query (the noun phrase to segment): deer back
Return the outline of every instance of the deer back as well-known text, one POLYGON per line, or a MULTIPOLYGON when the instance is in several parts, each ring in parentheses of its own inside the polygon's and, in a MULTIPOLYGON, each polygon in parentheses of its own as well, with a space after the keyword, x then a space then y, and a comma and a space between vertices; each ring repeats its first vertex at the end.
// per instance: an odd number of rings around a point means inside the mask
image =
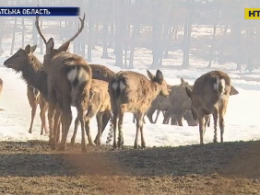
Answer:
POLYGON ((211 71, 199 77, 194 83, 193 89, 190 92, 186 90, 189 97, 191 98, 193 107, 194 107, 198 115, 205 115, 212 114, 214 109, 219 107, 220 106, 226 106, 230 95, 231 89, 231 80, 229 76, 225 73, 221 71, 211 71))
POLYGON ((92 78, 95 79, 106 81, 108 82, 114 77, 115 73, 111 70, 105 66, 97 64, 89 64, 90 68, 91 66, 92 72, 92 78))

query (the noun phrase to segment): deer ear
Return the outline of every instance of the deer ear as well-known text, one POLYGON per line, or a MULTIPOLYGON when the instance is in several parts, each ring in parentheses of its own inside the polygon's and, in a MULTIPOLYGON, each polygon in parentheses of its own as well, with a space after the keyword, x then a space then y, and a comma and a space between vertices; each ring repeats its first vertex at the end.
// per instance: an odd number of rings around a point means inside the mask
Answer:
POLYGON ((192 98, 192 91, 189 87, 185 87, 186 93, 189 98, 192 98))
POLYGON ((30 52, 32 53, 36 50, 37 46, 38 45, 35 45, 31 47, 30 52))
POLYGON ((152 80, 153 80, 155 76, 148 70, 147 69, 147 74, 149 79, 152 80))
POLYGON ((163 73, 159 70, 157 70, 156 75, 156 77, 159 81, 163 81, 164 79, 163 73))
POLYGON ((58 50, 58 51, 62 52, 60 51, 67 51, 69 47, 70 43, 70 41, 68 41, 66 42, 59 47, 58 50))
POLYGON ((51 51, 52 49, 53 51, 54 45, 54 39, 52 38, 50 38, 47 43, 46 46, 46 53, 50 53, 51 51))
POLYGON ((28 44, 25 48, 25 51, 28 55, 31 51, 31 46, 28 44))
POLYGON ((229 95, 236 95, 240 93, 235 89, 236 88, 231 85, 231 90, 229 95))

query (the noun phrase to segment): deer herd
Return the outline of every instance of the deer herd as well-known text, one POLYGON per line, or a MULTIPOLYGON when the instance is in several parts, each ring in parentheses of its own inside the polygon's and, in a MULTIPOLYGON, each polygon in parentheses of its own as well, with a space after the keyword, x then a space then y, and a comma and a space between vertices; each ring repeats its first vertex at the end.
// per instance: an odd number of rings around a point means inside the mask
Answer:
MULTIPOLYGON (((103 132, 110 120, 110 128, 106 142, 107 144, 113 139, 113 149, 122 147, 124 143, 123 128, 123 119, 126 112, 133 112, 133 121, 136 121, 136 134, 134 144, 134 148, 138 148, 139 131, 141 138, 141 148, 146 147, 143 129, 145 121, 144 118, 146 115, 151 123, 156 123, 160 112, 164 115, 163 123, 167 124, 170 120, 172 125, 176 125, 183 126, 183 118, 191 126, 199 126, 200 140, 200 144, 203 144, 203 136, 206 130, 206 126, 210 127, 210 116, 213 115, 214 123, 214 137, 213 141, 217 143, 217 127, 219 122, 221 141, 223 143, 224 123, 224 118, 228 104, 229 96, 238 94, 238 92, 231 84, 230 78, 226 73, 219 71, 211 71, 197 78, 192 86, 182 78, 179 85, 171 85, 167 84, 161 71, 157 70, 155 75, 147 70, 148 79, 145 75, 131 71, 120 71, 116 73, 105 66, 97 64, 90 64, 82 57, 67 51, 70 44, 83 30, 85 21, 85 13, 83 19, 79 18, 80 22, 80 27, 75 35, 59 47, 55 49, 54 39, 50 38, 47 42, 43 35, 39 26, 39 16, 36 17, 35 25, 38 32, 46 47, 43 63, 33 54, 37 47, 28 45, 24 49, 20 49, 8 59, 4 62, 4 66, 20 72, 27 85, 27 94, 31 110, 31 119, 29 133, 32 133, 32 129, 36 111, 38 104, 40 105, 41 129, 41 133, 49 134, 49 145, 54 150, 59 142, 59 150, 65 150, 68 132, 72 122, 72 115, 71 106, 77 108, 77 116, 74 127, 74 131, 71 141, 71 145, 74 145, 79 123, 81 130, 81 151, 86 152, 86 143, 85 132, 86 132, 89 145, 101 145, 100 139, 103 132), (90 120, 96 115, 98 133, 93 142, 89 126, 90 120), (49 128, 47 128, 45 117, 47 111, 49 128), (152 116, 157 111, 155 121, 152 116)), ((0 94, 2 90, 3 82, 0 78, 0 94)))

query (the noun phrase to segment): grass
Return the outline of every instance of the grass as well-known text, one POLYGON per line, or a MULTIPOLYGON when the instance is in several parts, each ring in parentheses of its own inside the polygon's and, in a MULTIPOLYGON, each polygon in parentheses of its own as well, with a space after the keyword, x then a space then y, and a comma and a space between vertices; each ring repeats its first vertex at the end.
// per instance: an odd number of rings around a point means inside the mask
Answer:
POLYGON ((68 147, 65 152, 53 151, 49 148, 46 142, 33 141, 31 142, 0 142, 0 194, 33 194, 37 195, 44 194, 71 194, 82 194, 101 195, 105 194, 136 195, 168 194, 179 195, 194 194, 199 195, 223 195, 260 194, 260 142, 238 142, 218 144, 207 144, 203 146, 193 145, 194 146, 170 147, 148 148, 144 150, 137 150, 127 147, 121 150, 112 151, 110 147, 95 148, 89 147, 86 154, 81 154, 79 144, 72 148, 68 147))

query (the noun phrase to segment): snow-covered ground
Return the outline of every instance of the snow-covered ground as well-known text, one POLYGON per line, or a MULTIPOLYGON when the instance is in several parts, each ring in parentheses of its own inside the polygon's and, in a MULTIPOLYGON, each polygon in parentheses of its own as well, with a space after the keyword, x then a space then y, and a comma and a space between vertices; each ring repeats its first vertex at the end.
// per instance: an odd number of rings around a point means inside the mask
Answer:
MULTIPOLYGON (((26 83, 21 79, 20 75, 11 70, 3 66, 3 61, 10 55, 7 53, 0 58, 0 76, 4 81, 4 86, 0 101, 0 108, 5 110, 0 112, 0 140, 18 141, 35 140, 33 139, 44 140, 48 140, 48 136, 40 136, 40 125, 39 108, 35 119, 34 126, 32 135, 28 133, 30 118, 30 108, 26 94, 26 83)), ((239 95, 231 96, 226 115, 226 126, 224 136, 224 141, 255 140, 260 138, 260 133, 259 129, 260 125, 258 112, 260 111, 260 82, 252 81, 246 81, 242 79, 241 72, 235 71, 229 71, 233 84, 239 92, 239 95)), ((147 121, 144 128, 144 132, 147 146, 174 146, 195 144, 199 144, 199 134, 198 127, 190 127, 186 125, 182 127, 161 124, 162 120, 161 115, 157 124, 151 124, 147 121)), ((196 69, 196 67, 204 67, 208 63, 191 58, 193 68, 185 70, 178 70, 162 69, 166 79, 169 84, 179 84, 181 76, 192 84, 197 77, 210 70, 204 69, 196 69)), ((133 70, 141 73, 146 74, 145 65, 151 64, 151 52, 144 49, 140 49, 135 53, 136 57, 134 62, 135 66, 139 68, 133 70)), ((126 145, 133 145, 135 134, 135 125, 132 121, 132 114, 126 113, 124 120, 124 136, 126 145)), ((96 47, 96 51, 93 51, 93 62, 103 64, 115 71, 119 71, 121 69, 113 66, 115 59, 107 60, 100 59, 101 53, 101 48, 96 47)), ((206 130, 205 139, 205 143, 212 142, 213 136, 213 125, 206 130)), ((91 122, 91 132, 93 138, 96 135, 97 131, 95 117, 91 122)), ((215 69, 226 70, 231 67, 234 68, 234 64, 229 66, 224 66, 215 65, 215 69)), ((102 142, 105 142, 109 128, 108 125, 102 137, 102 142)), ((72 123, 67 141, 69 141, 73 132, 74 124, 72 123)), ((34 53, 41 61, 43 56, 38 53, 39 49, 34 53)), ((6 50, 10 49, 9 41, 5 41, 6 50)), ((76 142, 80 142, 80 132, 79 130, 76 142)), ((72 107, 74 119, 76 115, 76 110, 72 107)), ((256 75, 251 75, 247 74, 247 79, 251 76, 255 79, 256 75)), ((15 51, 19 48, 16 44, 15 51)), ((170 64, 170 62, 165 61, 165 64, 170 64)), ((156 70, 150 70, 154 73, 156 70)))

